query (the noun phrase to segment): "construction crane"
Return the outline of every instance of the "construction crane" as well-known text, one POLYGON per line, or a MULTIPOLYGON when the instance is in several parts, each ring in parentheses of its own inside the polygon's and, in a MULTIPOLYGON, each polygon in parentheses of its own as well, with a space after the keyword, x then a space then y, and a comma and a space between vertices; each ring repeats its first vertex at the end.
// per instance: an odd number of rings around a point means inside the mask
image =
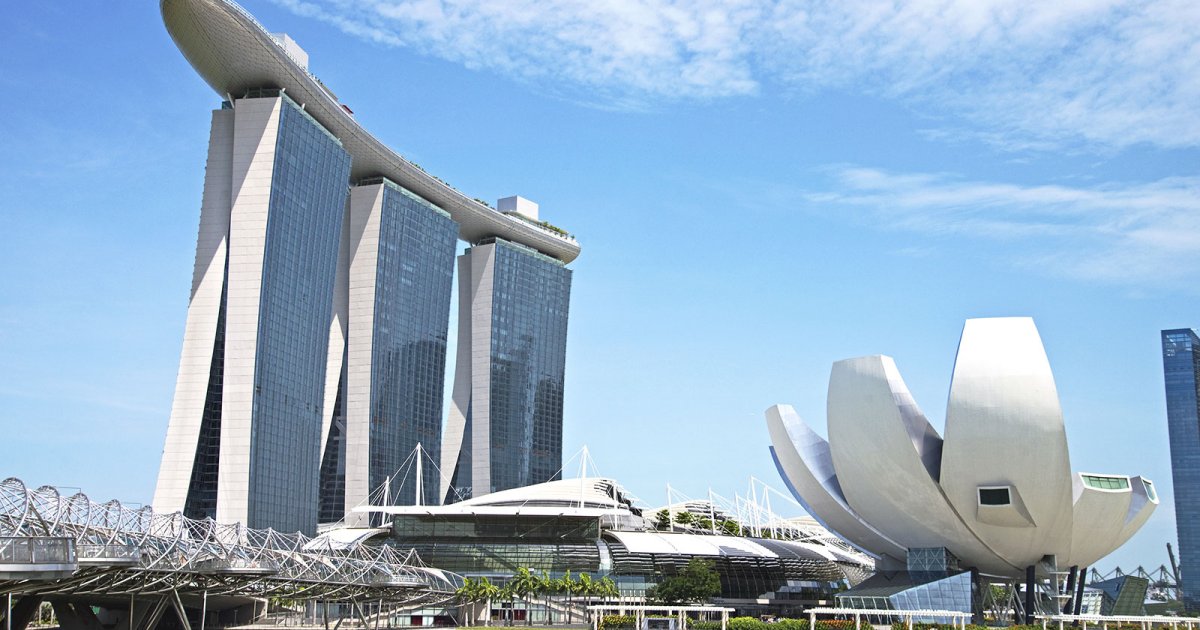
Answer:
POLYGON ((1175 555, 1173 551, 1171 543, 1167 542, 1166 545, 1169 558, 1176 586, 1176 598, 1179 602, 1183 600, 1183 595, 1181 577, 1175 555))

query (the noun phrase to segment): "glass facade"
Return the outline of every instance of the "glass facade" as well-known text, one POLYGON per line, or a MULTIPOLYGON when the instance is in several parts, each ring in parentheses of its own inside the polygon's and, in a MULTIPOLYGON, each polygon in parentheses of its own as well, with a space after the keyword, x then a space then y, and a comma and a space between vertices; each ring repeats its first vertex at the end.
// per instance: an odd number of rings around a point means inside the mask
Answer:
MULTIPOLYGON (((424 563, 467 576, 486 576, 501 583, 522 567, 557 578, 566 571, 612 577, 624 595, 643 596, 646 590, 666 577, 679 574, 696 555, 671 551, 668 545, 662 553, 632 552, 614 536, 605 534, 599 518, 570 516, 461 515, 397 515, 393 521, 393 534, 386 544, 415 550, 424 563)), ((828 597, 845 576, 839 565, 826 559, 822 552, 794 544, 766 539, 748 539, 768 549, 774 556, 731 553, 719 556, 701 556, 711 562, 721 581, 721 599, 755 600, 766 597, 776 600, 808 600, 828 597)))
POLYGON ((225 322, 227 285, 223 285, 211 364, 199 435, 187 494, 183 511, 185 516, 195 519, 216 518, 218 473, 219 463, 225 340, 225 322))
POLYGON ((906 562, 908 573, 919 576, 927 574, 931 577, 943 577, 948 574, 959 570, 959 559, 945 547, 934 547, 932 548, 911 548, 907 550, 906 562))
POLYGON ((904 590, 890 597, 892 608, 899 610, 944 610, 966 612, 971 612, 971 596, 972 590, 971 575, 968 571, 904 590))
MULTIPOLYGON (((972 580, 970 572, 931 577, 927 574, 907 572, 878 572, 870 578, 847 591, 836 595, 837 606, 852 608, 898 610, 934 610, 972 612, 972 580)), ((944 624, 951 623, 952 619, 932 617, 925 618, 917 617, 914 622, 944 624)), ((880 617, 874 623, 886 623, 888 618, 880 617)))
MULTIPOLYGON (((1180 559, 1180 571, 1182 575, 1200 575, 1200 496, 1200 377, 1200 339, 1192 329, 1162 330, 1162 343, 1167 410, 1176 519, 1180 559)), ((1185 580, 1182 585, 1184 603, 1190 611, 1200 608, 1200 580, 1185 580)))
POLYGON ((247 526, 288 531, 316 532, 321 420, 334 279, 348 187, 350 157, 338 141, 284 95, 281 103, 264 246, 251 429, 247 526))
POLYGON ((1148 579, 1131 575, 1127 575, 1103 581, 1091 583, 1090 587, 1104 593, 1100 614, 1122 616, 1145 615, 1144 603, 1150 584, 1148 579))
POLYGON ((563 390, 571 273, 561 262, 519 245, 496 239, 492 313, 490 405, 491 492, 550 481, 561 477, 562 451, 563 390))
MULTIPOLYGON (((335 399, 334 408, 319 475, 319 496, 318 523, 333 523, 342 519, 345 511, 345 475, 346 453, 344 400, 345 402, 345 373, 343 372, 338 383, 338 391, 335 399)), ((345 365, 346 353, 343 348, 343 365, 345 365)))
MULTIPOLYGON (((380 219, 376 273, 370 405, 369 487, 382 487, 386 478, 397 473, 418 444, 435 458, 440 458, 442 417, 448 328, 458 226, 447 213, 389 181, 385 184, 380 219)), ((440 482, 436 466, 423 466, 422 494, 425 502, 437 502, 440 482)), ((415 503, 415 483, 393 483, 390 504, 410 505, 415 503)))

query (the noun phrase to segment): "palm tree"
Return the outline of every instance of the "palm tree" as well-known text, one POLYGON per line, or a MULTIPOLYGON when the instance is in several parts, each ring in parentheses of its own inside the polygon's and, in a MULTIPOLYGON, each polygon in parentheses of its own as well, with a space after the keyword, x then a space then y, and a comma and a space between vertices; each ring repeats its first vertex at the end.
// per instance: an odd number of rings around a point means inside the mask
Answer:
POLYGON ((485 623, 490 626, 491 618, 491 600, 499 595, 500 589, 493 584, 484 576, 476 580, 465 578, 463 585, 456 589, 455 593, 468 607, 466 625, 470 627, 474 616, 477 616, 477 607, 480 602, 486 601, 488 614, 485 623))
POLYGON ((478 599, 486 601, 487 612, 486 621, 486 625, 490 626, 491 620, 492 600, 502 595, 502 589, 491 583, 487 577, 480 577, 477 583, 477 595, 478 599))
MULTIPOLYGON (((575 592, 581 595, 585 598, 585 612, 587 604, 590 604, 591 598, 599 593, 600 582, 594 580, 590 574, 582 573, 579 577, 578 581, 575 586, 575 592)), ((585 622, 588 620, 585 615, 585 622)))
POLYGON ((620 592, 619 588, 613 579, 609 576, 605 576, 599 581, 600 589, 600 595, 607 599, 620 597, 620 592))
POLYGON ((539 579, 538 577, 537 593, 545 597, 545 602, 548 625, 553 625, 553 616, 551 602, 551 596, 555 591, 555 580, 549 577, 547 572, 543 570, 539 579))
POLYGON ((515 595, 512 582, 508 581, 504 586, 499 588, 499 597, 509 602, 505 619, 507 626, 512 626, 514 619, 514 613, 515 604, 514 599, 515 595))
POLYGON ((477 583, 468 577, 464 579, 463 584, 455 590, 455 596, 462 601, 466 619, 465 626, 471 627, 471 614, 468 608, 472 608, 477 596, 477 583))
POLYGON ((569 569, 564 572, 563 576, 555 581, 555 589, 558 593, 567 594, 567 624, 573 623, 573 614, 571 593, 574 583, 569 569))
POLYGON ((527 598, 531 595, 536 592, 538 585, 538 578, 532 574, 529 568, 522 567, 518 569, 516 573, 508 584, 511 589, 512 594, 516 597, 527 601, 526 610, 526 615, 527 625, 531 625, 532 621, 527 598))
POLYGON ((598 583, 593 580, 590 574, 581 573, 575 586, 574 591, 585 598, 585 602, 590 602, 591 596, 595 595, 598 583))

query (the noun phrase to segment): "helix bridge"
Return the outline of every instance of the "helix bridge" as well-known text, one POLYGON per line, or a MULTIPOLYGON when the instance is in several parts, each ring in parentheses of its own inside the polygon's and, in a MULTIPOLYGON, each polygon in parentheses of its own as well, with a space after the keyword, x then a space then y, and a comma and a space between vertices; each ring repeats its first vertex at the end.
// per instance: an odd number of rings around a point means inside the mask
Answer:
POLYGON ((53 603, 62 626, 95 627, 90 612, 101 606, 116 610, 120 630, 153 629, 167 609, 175 609, 184 630, 191 630, 189 618, 203 627, 207 612, 219 608, 268 601, 346 603, 353 609, 361 602, 384 603, 409 608, 436 606, 451 600, 462 582, 460 576, 423 565, 415 553, 391 546, 366 544, 367 535, 348 540, 325 534, 314 537, 187 518, 180 513, 160 514, 147 507, 135 508, 113 501, 98 504, 81 493, 66 495, 50 485, 32 489, 16 477, 0 481, 0 597, 0 630, 23 629, 42 600, 53 603))

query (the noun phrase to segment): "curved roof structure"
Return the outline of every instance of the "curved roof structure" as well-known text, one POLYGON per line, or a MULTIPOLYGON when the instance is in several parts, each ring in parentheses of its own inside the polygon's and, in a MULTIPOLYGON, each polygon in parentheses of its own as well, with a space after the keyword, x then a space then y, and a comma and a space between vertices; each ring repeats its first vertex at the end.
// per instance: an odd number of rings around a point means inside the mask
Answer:
POLYGON ((451 515, 527 515, 604 516, 616 514, 640 516, 642 512, 633 505, 623 488, 613 480, 599 477, 564 479, 490 493, 459 502, 442 505, 362 506, 355 508, 355 512, 374 512, 398 515, 406 514, 451 515))
POLYGON ((891 358, 877 355, 839 361, 832 366, 827 403, 829 438, 827 443, 804 425, 789 406, 778 405, 766 411, 775 462, 794 494, 816 517, 855 544, 878 555, 900 559, 915 549, 944 548, 956 557, 961 568, 976 568, 988 574, 1017 577, 1032 565, 1042 570, 1091 565, 1121 545, 1146 521, 1158 502, 1152 483, 1139 477, 1085 473, 1072 476, 1061 409, 1048 359, 1033 321, 1028 318, 968 319, 960 341, 948 404, 945 440, 939 437, 911 396, 891 358))
POLYGON ((527 246, 566 263, 575 259, 581 251, 575 239, 521 218, 499 212, 463 194, 393 151, 363 128, 352 115, 315 76, 288 54, 280 43, 244 9, 230 0, 160 0, 160 7, 166 28, 184 56, 205 81, 223 98, 232 99, 258 88, 281 89, 341 142, 352 157, 351 176, 352 181, 373 177, 386 177, 447 211, 460 226, 460 238, 474 243, 486 237, 498 237, 527 246))

